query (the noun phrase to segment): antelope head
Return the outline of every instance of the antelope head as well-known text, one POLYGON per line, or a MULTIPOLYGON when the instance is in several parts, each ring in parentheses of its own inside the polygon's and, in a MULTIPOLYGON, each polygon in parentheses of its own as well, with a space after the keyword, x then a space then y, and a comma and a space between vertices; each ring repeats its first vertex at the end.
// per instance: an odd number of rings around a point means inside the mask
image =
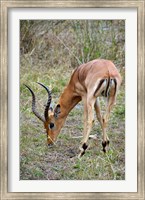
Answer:
POLYGON ((45 130, 46 130, 47 136, 47 144, 49 145, 54 144, 55 141, 58 134, 57 132, 56 121, 57 120, 60 113, 60 107, 59 103, 55 108, 54 111, 52 107, 50 107, 50 106, 52 99, 50 90, 44 85, 42 83, 36 82, 40 85, 46 90, 48 94, 48 98, 47 102, 45 106, 44 112, 44 116, 42 116, 37 112, 36 105, 36 100, 35 95, 31 88, 29 86, 25 85, 29 90, 31 92, 32 98, 32 111, 37 118, 43 122, 45 130))

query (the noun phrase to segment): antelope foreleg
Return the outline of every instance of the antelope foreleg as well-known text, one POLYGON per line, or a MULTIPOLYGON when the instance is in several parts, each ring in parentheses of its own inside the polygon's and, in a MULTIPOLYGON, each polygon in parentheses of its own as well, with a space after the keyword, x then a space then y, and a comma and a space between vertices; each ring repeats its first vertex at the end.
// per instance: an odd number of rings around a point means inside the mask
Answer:
POLYGON ((83 139, 81 143, 82 145, 80 147, 80 152, 79 157, 80 157, 85 154, 86 149, 88 148, 87 142, 89 137, 93 122, 94 118, 93 109, 94 101, 88 101, 89 103, 87 105, 87 115, 88 113, 87 118, 87 122, 85 118, 85 122, 84 122, 86 127, 83 128, 85 128, 84 131, 85 131, 84 134, 83 139))

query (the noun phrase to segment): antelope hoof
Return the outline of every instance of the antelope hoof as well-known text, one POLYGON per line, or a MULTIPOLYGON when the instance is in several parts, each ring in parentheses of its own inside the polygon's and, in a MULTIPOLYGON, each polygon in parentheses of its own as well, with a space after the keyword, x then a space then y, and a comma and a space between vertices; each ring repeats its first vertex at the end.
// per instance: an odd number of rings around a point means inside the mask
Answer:
POLYGON ((84 150, 85 151, 88 147, 88 146, 85 142, 82 146, 82 147, 84 150))
POLYGON ((78 158, 82 157, 85 153, 85 152, 88 147, 88 146, 85 142, 80 149, 81 152, 80 153, 78 156, 78 158))
POLYGON ((53 143, 49 143, 48 146, 49 148, 53 146, 53 143))
POLYGON ((105 141, 102 141, 103 151, 105 154, 106 152, 106 147, 109 146, 109 140, 105 141))

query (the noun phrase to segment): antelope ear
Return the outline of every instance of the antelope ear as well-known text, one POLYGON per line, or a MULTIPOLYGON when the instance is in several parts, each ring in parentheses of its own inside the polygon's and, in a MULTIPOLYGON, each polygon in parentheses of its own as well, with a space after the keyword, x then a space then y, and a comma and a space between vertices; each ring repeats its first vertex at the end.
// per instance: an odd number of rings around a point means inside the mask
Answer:
POLYGON ((51 106, 49 109, 52 113, 53 109, 51 106))
POLYGON ((60 105, 59 103, 55 108, 54 110, 54 114, 55 118, 57 118, 61 112, 60 105))

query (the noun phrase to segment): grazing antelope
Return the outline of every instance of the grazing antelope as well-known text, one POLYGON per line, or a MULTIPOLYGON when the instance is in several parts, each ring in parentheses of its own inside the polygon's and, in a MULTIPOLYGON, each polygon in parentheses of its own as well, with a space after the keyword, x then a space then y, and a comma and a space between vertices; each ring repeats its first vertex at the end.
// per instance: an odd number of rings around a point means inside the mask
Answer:
POLYGON ((80 152, 79 157, 83 155, 88 147, 87 143, 92 126, 94 118, 94 114, 93 109, 95 109, 98 121, 100 122, 103 134, 103 142, 102 140, 103 151, 106 152, 106 146, 109 145, 109 139, 106 133, 107 124, 112 107, 115 103, 118 89, 121 83, 121 77, 116 67, 111 61, 101 59, 97 59, 81 65, 75 69, 72 75, 68 84, 60 97, 57 105, 54 110, 50 106, 52 98, 51 93, 48 88, 41 83, 37 83, 44 87, 48 94, 48 100, 46 106, 45 105, 44 117, 39 114, 36 109, 35 96, 33 91, 26 85, 24 85, 28 88, 32 95, 32 110, 35 115, 44 123, 44 128, 46 129, 47 137, 47 141, 48 145, 54 144, 61 129, 69 113, 75 106, 77 104, 82 100, 84 105, 84 128, 83 137, 80 148, 80 152), (106 97, 107 101, 105 114, 101 116, 101 112, 99 102, 99 96, 106 97))

